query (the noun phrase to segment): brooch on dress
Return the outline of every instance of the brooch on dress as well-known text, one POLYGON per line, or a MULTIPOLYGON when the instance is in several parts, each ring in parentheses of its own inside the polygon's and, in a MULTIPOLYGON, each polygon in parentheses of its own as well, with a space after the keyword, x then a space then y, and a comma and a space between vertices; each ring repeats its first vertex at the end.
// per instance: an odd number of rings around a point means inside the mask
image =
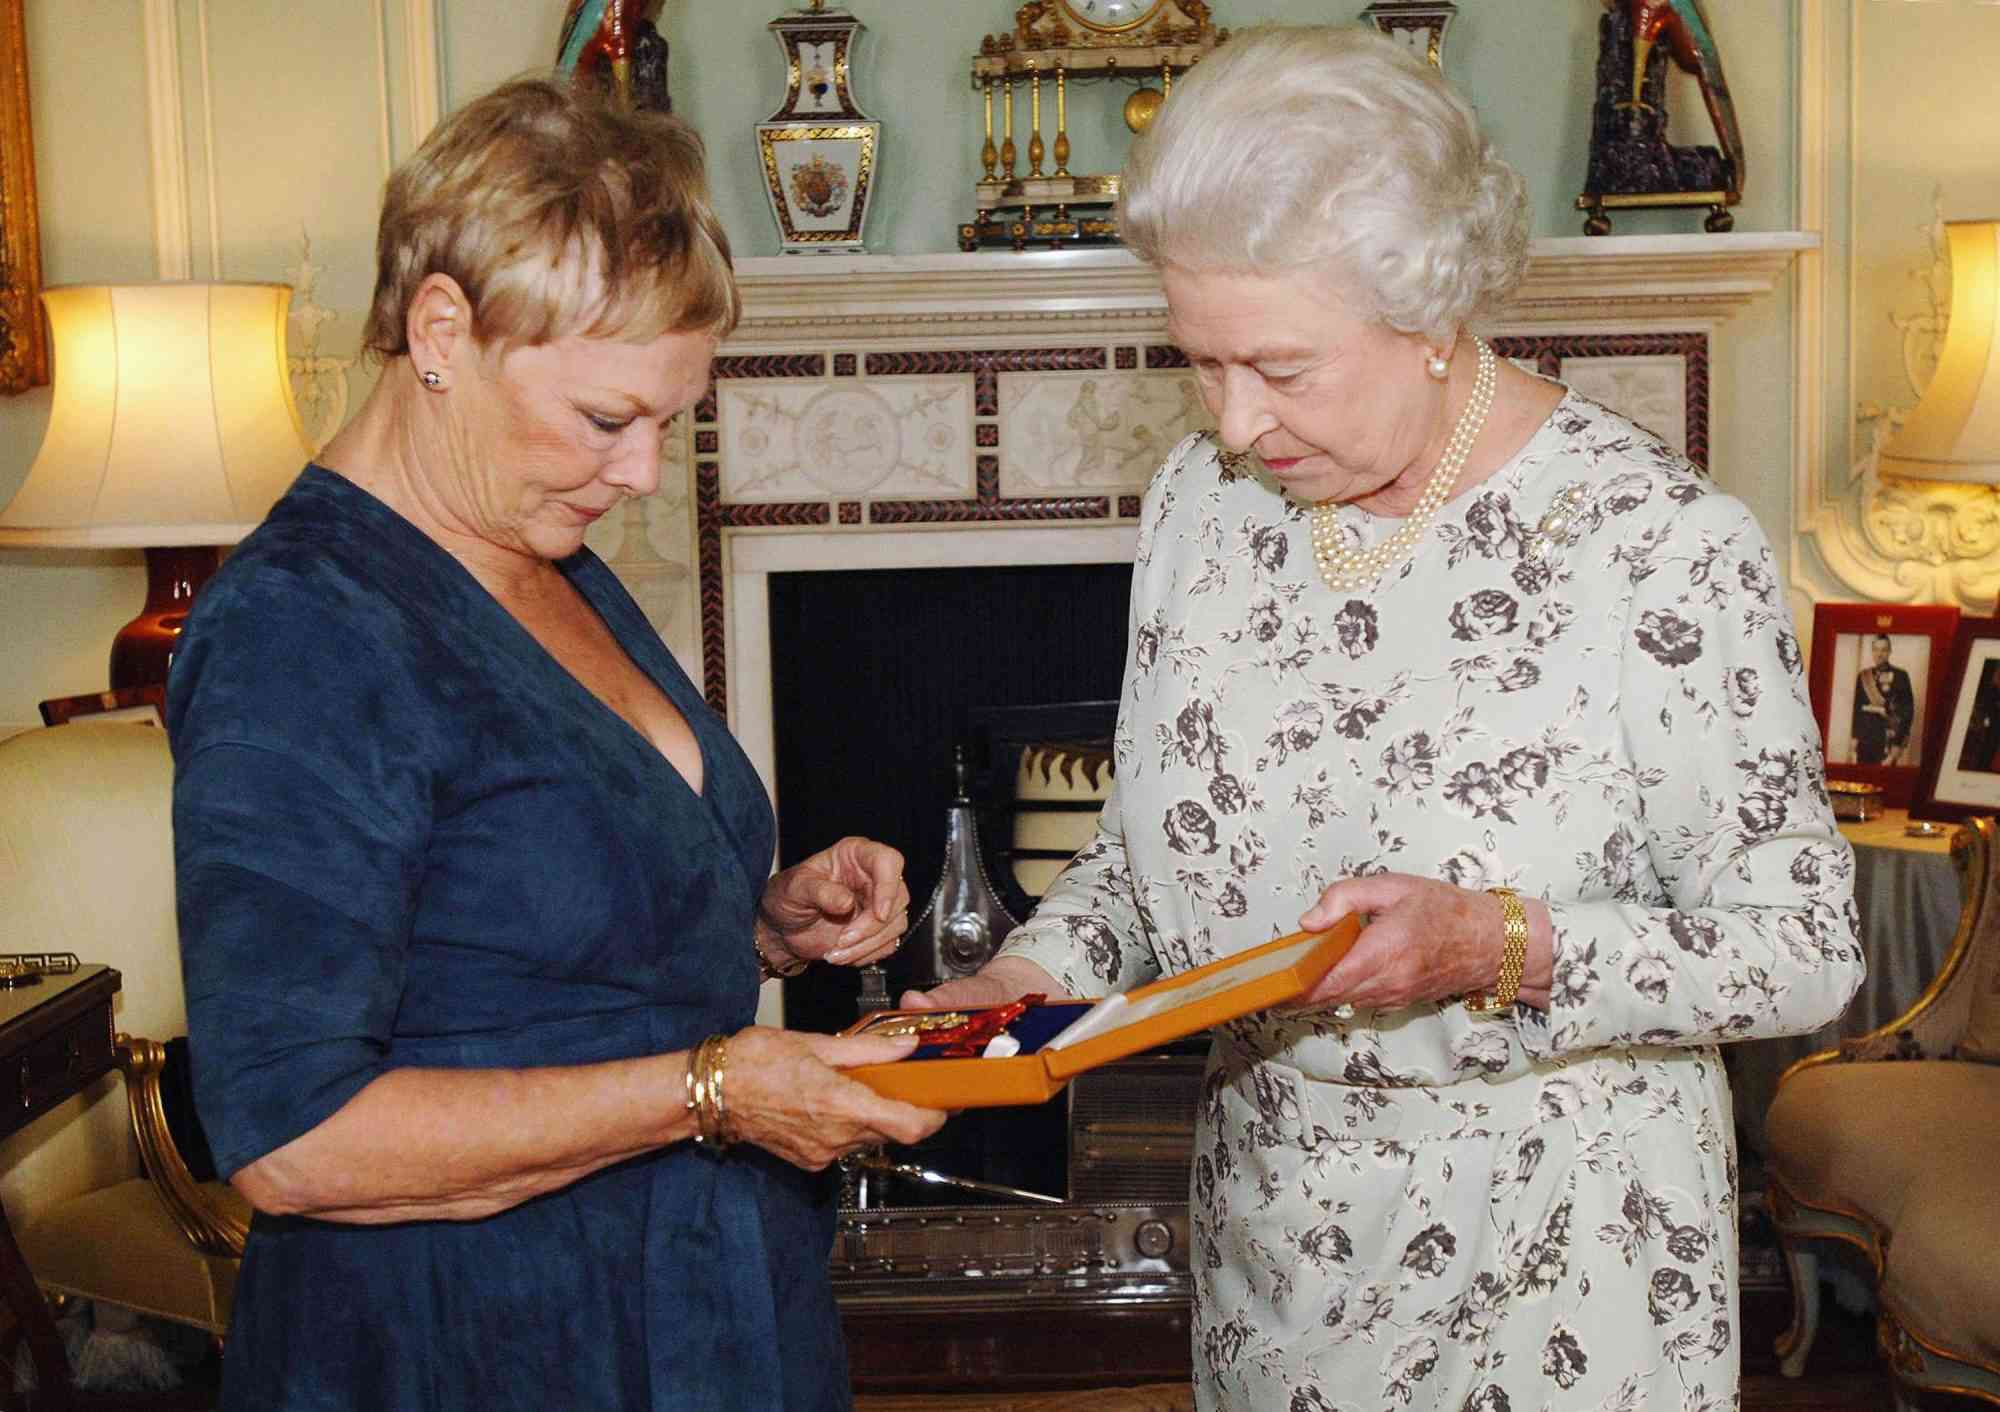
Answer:
POLYGON ((1540 564, 1550 558, 1557 547, 1568 545, 1580 536, 1582 512, 1589 497, 1588 487, 1582 482, 1574 482, 1559 492, 1529 539, 1524 552, 1530 560, 1540 564))

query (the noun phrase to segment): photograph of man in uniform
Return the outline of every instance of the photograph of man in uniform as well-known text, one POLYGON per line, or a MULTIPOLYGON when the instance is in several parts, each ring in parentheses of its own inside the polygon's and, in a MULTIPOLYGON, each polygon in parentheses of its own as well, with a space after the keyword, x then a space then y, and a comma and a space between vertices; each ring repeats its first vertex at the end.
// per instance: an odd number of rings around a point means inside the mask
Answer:
POLYGON ((2000 765, 1995 753, 2000 753, 2000 660, 1991 660, 1985 664, 1974 699, 1957 767, 1961 771, 1991 773, 2000 765))
POLYGON ((1910 745, 1915 711, 1915 700, 1909 672, 1891 662, 1892 644, 1888 635, 1877 635, 1866 641, 1871 661, 1857 672, 1850 725, 1854 763, 1869 765, 1896 765, 1914 763, 1905 757, 1910 745))

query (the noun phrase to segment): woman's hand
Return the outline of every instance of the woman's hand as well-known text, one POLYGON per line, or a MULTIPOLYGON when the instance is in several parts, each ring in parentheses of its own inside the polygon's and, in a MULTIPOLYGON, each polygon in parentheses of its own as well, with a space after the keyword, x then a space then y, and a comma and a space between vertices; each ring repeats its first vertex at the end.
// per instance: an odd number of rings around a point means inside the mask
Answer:
MULTIPOLYGON (((1346 879, 1329 886, 1300 919, 1302 929, 1323 930, 1352 912, 1368 919, 1353 948, 1292 1008, 1318 1008, 1337 1004, 1391 1010, 1426 1001, 1452 1002, 1469 993, 1489 991, 1496 984, 1503 953, 1504 917, 1498 897, 1411 875, 1386 873, 1346 879)), ((1552 925, 1545 904, 1525 896, 1521 898, 1529 923, 1528 951, 1519 1000, 1545 1008, 1552 969, 1552 925)))
POLYGON ((910 895, 903 877, 903 857, 895 848, 872 840, 849 836, 768 880, 757 910, 756 944, 776 970, 787 970, 794 961, 822 960, 843 965, 866 965, 894 953, 907 926, 910 895))
POLYGON ((842 1069, 902 1059, 915 1050, 917 1038, 839 1037, 754 1026, 737 1032, 727 1041, 724 1077, 724 1134, 731 1140, 754 1144, 803 1169, 817 1171, 848 1154, 886 1142, 913 1144, 942 1127, 946 1113, 889 1099, 838 1072, 842 1069))
POLYGON ((1039 993, 1053 997, 1062 993, 1062 988, 1040 967, 1022 957, 1004 956, 992 960, 975 975, 946 982, 928 991, 906 990, 899 1003, 901 1009, 967 1008, 977 1006, 1005 1004, 1027 994, 1039 993))

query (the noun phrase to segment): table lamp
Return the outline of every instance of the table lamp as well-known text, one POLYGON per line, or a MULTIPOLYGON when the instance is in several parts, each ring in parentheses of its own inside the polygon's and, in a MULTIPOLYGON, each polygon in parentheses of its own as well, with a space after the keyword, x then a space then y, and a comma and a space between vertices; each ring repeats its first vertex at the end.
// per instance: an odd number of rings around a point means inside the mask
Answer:
POLYGON ((219 546, 235 544, 258 523, 312 455, 290 389, 285 353, 290 286, 254 283, 161 283, 52 287, 43 291, 54 355, 53 398, 47 432, 25 481, 0 518, 0 547, 144 548, 148 579, 146 606, 115 638, 109 662, 112 688, 164 683, 177 637, 195 593, 220 562, 219 546))
POLYGON ((1949 323, 1936 371, 1918 404, 1879 452, 1878 468, 1881 475, 1909 479, 1970 484, 2000 484, 2000 220, 1946 222, 1952 284, 1949 323))

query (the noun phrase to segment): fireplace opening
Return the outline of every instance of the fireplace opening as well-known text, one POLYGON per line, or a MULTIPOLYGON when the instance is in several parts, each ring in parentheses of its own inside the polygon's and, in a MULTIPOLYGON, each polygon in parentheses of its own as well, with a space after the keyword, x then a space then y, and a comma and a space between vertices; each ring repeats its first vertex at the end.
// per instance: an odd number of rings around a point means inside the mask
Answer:
MULTIPOLYGON (((984 708, 1116 699, 1123 671, 1131 568, 1127 563, 774 573, 769 580, 771 683, 780 866, 788 866, 850 832, 881 839, 904 852, 914 922, 939 880, 944 863, 947 815, 954 792, 954 748, 972 739, 974 713, 984 708)), ((1037 1108, 966 1113, 921 1147, 916 1157, 939 1170, 1056 1195, 1064 1192, 1064 1102, 1057 1100, 1037 1108)), ((854 968, 816 967, 784 983, 787 1027, 835 1032, 857 1019, 860 976, 854 968)), ((891 1001, 912 983, 914 948, 907 946, 885 965, 891 1001)))
MULTIPOLYGON (((1130 565, 1087 564, 772 574, 769 583, 772 711, 780 866, 789 866, 847 833, 880 838, 904 852, 914 918, 938 881, 943 861, 946 812, 953 794, 953 747, 970 739, 970 715, 978 709, 1117 698, 1125 654, 1130 565)), ((786 1023, 793 1028, 831 1033, 854 1021, 859 982, 852 968, 818 967, 786 985, 786 1023)), ((887 964, 892 997, 911 981, 910 959, 900 954, 887 964)))

